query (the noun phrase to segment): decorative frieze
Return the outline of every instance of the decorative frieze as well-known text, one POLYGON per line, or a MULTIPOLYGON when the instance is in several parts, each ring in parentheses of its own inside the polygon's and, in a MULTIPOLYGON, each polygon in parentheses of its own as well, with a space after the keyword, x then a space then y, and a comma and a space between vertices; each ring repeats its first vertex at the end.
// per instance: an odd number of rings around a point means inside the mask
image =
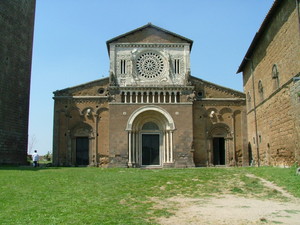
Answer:
POLYGON ((174 44, 162 43, 164 44, 156 43, 148 44, 140 43, 142 44, 137 43, 131 44, 133 43, 119 43, 115 45, 115 47, 130 48, 183 48, 188 44, 177 44, 179 43, 174 44))

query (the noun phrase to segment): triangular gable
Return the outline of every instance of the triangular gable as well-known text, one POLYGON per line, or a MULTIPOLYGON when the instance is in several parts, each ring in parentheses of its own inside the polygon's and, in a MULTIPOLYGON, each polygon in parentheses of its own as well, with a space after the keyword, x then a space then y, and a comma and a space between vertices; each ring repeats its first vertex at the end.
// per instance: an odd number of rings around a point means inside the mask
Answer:
POLYGON ((190 45, 190 50, 192 47, 193 41, 177 34, 156 26, 150 23, 148 23, 148 24, 126 33, 118 36, 114 38, 107 41, 107 47, 109 51, 109 45, 112 43, 189 43, 190 45))
POLYGON ((242 92, 218 85, 214 83, 212 83, 196 77, 190 76, 190 80, 195 87, 195 89, 198 89, 199 88, 203 90, 208 94, 205 95, 209 98, 245 98, 245 94, 242 92))
POLYGON ((104 88, 108 86, 109 82, 109 78, 107 77, 104 78, 92 81, 87 83, 81 84, 76 86, 63 89, 55 91, 53 93, 55 97, 60 96, 89 96, 96 95, 100 94, 98 92, 99 88, 104 88))

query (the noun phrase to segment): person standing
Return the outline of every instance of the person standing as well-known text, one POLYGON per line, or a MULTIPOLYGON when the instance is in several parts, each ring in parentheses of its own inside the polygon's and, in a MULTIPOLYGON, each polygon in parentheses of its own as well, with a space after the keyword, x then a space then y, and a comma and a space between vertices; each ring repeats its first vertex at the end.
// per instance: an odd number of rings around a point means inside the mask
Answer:
POLYGON ((37 167, 38 166, 39 156, 37 152, 37 150, 35 150, 32 156, 33 163, 33 167, 37 167))

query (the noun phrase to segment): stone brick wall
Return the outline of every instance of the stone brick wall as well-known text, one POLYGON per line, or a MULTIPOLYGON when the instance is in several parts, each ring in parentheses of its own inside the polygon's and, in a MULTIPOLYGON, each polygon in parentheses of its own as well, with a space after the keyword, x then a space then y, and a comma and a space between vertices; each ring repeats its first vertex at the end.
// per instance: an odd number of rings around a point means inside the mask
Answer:
POLYGON ((291 98, 292 106, 291 112, 293 117, 294 126, 295 128, 294 133, 295 147, 296 148, 295 155, 295 159, 298 164, 300 164, 300 80, 293 82, 290 87, 291 98))
POLYGON ((254 116, 254 111, 248 112, 248 138, 252 148, 254 157, 257 164, 257 147, 259 147, 260 161, 262 165, 274 165, 278 166, 291 165, 295 162, 295 153, 298 151, 296 145, 297 140, 295 127, 295 116, 291 100, 290 85, 283 88, 275 95, 267 101, 266 101, 258 107, 256 112, 257 116, 257 127, 258 137, 256 137, 254 116))
POLYGON ((77 130, 83 127, 90 127, 93 132, 83 135, 89 137, 90 141, 90 164, 98 166, 106 167, 108 163, 109 142, 109 111, 107 102, 103 99, 82 99, 56 99, 54 108, 55 112, 54 121, 53 150, 53 161, 55 165, 75 165, 76 159, 76 148, 75 144, 77 130), (90 114, 86 114, 88 109, 90 110, 90 114))
POLYGON ((0 25, 1 29, 0 42, 0 110, 0 164, 25 164, 27 160, 28 124, 30 81, 32 53, 33 34, 35 7, 35 0, 0 0, 0 25))
POLYGON ((247 106, 248 114, 247 118, 249 147, 251 147, 256 165, 258 159, 257 154, 259 153, 261 165, 276 165, 280 166, 291 165, 296 161, 296 155, 299 155, 299 134, 297 137, 297 126, 295 122, 297 118, 293 101, 295 94, 291 92, 294 85, 291 79, 295 76, 299 76, 300 68, 300 46, 299 23, 295 1, 283 1, 281 5, 274 14, 253 52, 251 59, 247 64, 243 71, 244 85, 244 90, 247 95, 247 106), (272 70, 275 64, 277 66, 279 85, 276 86, 272 70), (260 81, 262 85, 260 89, 259 85, 260 81))

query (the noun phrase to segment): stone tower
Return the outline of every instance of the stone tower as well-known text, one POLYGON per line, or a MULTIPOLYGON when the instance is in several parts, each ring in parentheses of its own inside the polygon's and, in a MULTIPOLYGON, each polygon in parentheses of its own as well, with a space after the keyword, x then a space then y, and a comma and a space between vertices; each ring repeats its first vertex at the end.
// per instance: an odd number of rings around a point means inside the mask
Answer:
POLYGON ((0 42, 0 127, 0 164, 25 164, 26 160, 28 139, 28 121, 29 105, 30 83, 33 38, 35 7, 36 0, 0 0, 0 25, 1 29, 0 42))

